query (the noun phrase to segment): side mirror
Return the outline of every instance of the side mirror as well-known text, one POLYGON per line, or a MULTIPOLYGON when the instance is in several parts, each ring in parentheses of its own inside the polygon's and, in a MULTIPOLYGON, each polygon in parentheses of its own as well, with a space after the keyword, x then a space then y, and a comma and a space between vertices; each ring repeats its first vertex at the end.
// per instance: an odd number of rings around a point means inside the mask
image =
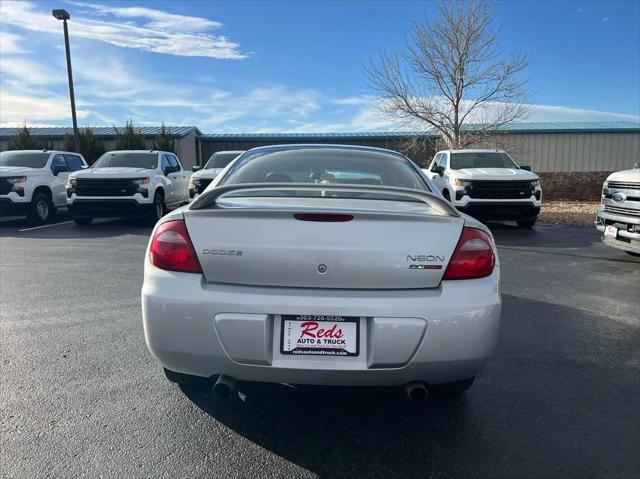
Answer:
POLYGON ((53 170, 52 172, 54 176, 56 176, 60 173, 69 171, 67 167, 63 165, 54 165, 53 170))
POLYGON ((522 165, 519 167, 521 170, 530 171, 531 171, 531 167, 528 165, 522 165))
POLYGON ((434 171, 440 176, 442 177, 444 174, 445 169, 443 166, 439 165, 434 167, 434 171))
POLYGON ((202 167, 198 165, 193 165, 192 168, 192 172, 196 172, 202 169, 202 167))

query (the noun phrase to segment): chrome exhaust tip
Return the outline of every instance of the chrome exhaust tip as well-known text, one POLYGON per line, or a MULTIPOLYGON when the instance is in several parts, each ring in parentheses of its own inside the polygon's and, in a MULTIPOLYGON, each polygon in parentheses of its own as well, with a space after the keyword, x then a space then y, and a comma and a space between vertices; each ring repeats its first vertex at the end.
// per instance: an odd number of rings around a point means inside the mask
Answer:
POLYGON ((229 376, 224 375, 220 375, 214 385, 212 389, 214 394, 220 397, 224 398, 228 398, 231 394, 235 388, 236 384, 236 380, 229 376))
POLYGON ((405 392, 408 398, 413 401, 423 401, 429 399, 429 392, 426 386, 423 382, 416 381, 405 384, 404 387, 405 392))

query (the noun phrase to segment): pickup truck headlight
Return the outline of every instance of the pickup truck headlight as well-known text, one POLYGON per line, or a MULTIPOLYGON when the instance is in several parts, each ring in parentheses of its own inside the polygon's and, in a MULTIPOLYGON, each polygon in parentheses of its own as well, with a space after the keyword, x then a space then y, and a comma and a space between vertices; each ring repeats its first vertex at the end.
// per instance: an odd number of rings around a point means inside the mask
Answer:
POLYGON ((531 181, 531 183, 530 184, 532 189, 534 189, 540 186, 540 182, 539 179, 537 180, 531 181))
POLYGON ((150 184, 150 179, 148 178, 137 178, 139 179, 134 179, 133 182, 136 186, 136 192, 141 194, 143 197, 147 198, 148 196, 148 188, 150 184))
POLYGON ((72 194, 75 192, 75 188, 77 184, 77 180, 73 177, 69 177, 66 184, 66 190, 67 198, 71 198, 72 194))
POLYGON ((4 179, 11 185, 10 190, 16 192, 20 196, 24 196, 24 185, 27 180, 27 176, 22 176, 18 177, 9 177, 4 179))
POLYGON ((190 178, 188 189, 196 189, 200 184, 200 180, 196 178, 190 178))
POLYGON ((463 180, 456 178, 454 181, 454 186, 465 189, 471 186, 472 185, 471 181, 463 180))

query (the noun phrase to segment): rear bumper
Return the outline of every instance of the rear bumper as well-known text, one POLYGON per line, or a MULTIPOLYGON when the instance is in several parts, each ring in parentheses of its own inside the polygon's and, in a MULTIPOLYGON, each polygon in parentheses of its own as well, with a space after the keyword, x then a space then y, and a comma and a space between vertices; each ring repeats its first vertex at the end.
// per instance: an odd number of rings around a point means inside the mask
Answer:
POLYGON ((539 215, 540 210, 540 206, 532 202, 475 202, 471 201, 464 205, 456 206, 458 210, 471 216, 483 219, 508 220, 516 220, 533 218, 539 215))
POLYGON ((0 200, 0 216, 19 216, 26 215, 28 212, 30 204, 29 201, 17 202, 10 198, 6 197, 2 197, 0 200))
POLYGON ((142 204, 133 199, 77 199, 68 204, 72 213, 76 216, 109 217, 115 217, 145 215, 151 211, 152 205, 148 204, 142 204))
POLYGON ((148 349, 162 365, 170 370, 206 377, 218 374, 226 374, 240 380, 269 382, 332 385, 398 385, 417 380, 435 384, 465 379, 476 375, 486 364, 493 352, 498 334, 501 306, 498 266, 490 277, 474 280, 443 282, 440 288, 429 290, 342 290, 252 287, 204 283, 200 275, 162 271, 153 266, 145 262, 145 279, 142 291, 142 305, 145 336, 148 349), (280 353, 280 318, 282 314, 342 315, 360 317, 359 355, 352 357, 289 356, 280 353))

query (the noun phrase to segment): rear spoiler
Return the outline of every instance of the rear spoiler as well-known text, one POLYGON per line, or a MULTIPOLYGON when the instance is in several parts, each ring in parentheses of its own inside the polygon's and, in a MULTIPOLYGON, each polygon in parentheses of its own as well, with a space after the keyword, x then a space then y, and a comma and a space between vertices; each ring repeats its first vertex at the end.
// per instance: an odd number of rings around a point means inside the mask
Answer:
POLYGON ((252 183, 221 186, 206 191, 192 202, 189 209, 196 210, 214 206, 218 200, 232 193, 242 192, 277 191, 332 191, 381 194, 387 194, 391 196, 399 196, 422 202, 446 215, 458 217, 459 213, 451 203, 439 196, 429 192, 405 188, 394 187, 350 184, 324 184, 292 183, 252 183))

